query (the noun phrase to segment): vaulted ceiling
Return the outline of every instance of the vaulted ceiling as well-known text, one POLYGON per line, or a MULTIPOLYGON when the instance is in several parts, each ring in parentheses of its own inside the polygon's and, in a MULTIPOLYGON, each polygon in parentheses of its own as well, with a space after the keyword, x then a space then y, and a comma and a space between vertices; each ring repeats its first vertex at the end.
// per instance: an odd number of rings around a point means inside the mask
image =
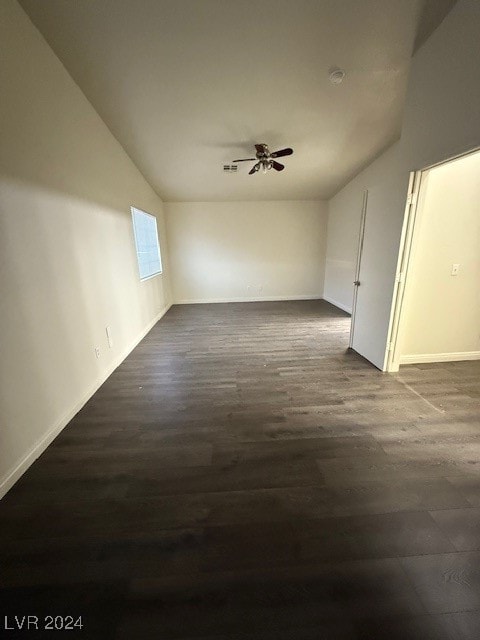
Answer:
POLYGON ((331 196, 385 147, 398 138, 411 54, 438 24, 456 0, 81 0, 20 0, 22 5, 81 89, 154 189, 167 201, 202 201, 323 199, 331 196), (223 174, 223 166, 236 158, 254 156, 253 144, 266 142, 273 149, 292 146, 295 154, 285 159, 286 170, 248 176, 252 163, 242 163, 237 174, 223 174), (327 74, 335 66, 346 70, 346 78, 341 85, 331 85, 327 74))

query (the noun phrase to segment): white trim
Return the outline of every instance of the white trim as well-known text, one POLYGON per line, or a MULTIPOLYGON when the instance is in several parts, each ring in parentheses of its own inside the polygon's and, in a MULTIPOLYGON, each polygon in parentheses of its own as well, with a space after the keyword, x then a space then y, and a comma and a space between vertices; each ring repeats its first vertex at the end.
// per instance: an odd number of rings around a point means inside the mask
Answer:
POLYGON ((405 292, 406 287, 417 214, 417 209, 419 200, 418 196, 421 186, 423 172, 418 171, 409 173, 409 181, 397 261, 389 323, 382 371, 397 372, 399 367, 399 358, 398 347, 400 343, 399 336, 401 332, 401 323, 405 292))
POLYGON ((46 449, 55 438, 88 401, 113 372, 125 359, 154 326, 166 313, 173 304, 170 303, 151 321, 129 345, 100 376, 78 402, 52 426, 52 428, 35 443, 28 452, 0 481, 0 499, 5 495, 32 464, 46 449))
POLYGON ((400 364, 432 363, 439 362, 459 361, 476 360, 480 360, 480 351, 470 351, 468 352, 454 352, 448 353, 424 354, 404 355, 400 356, 400 364))
POLYGON ((146 276, 142 278, 140 278, 140 282, 144 282, 160 275, 163 275, 163 271, 161 270, 148 276, 146 276))
POLYGON ((475 147, 468 150, 459 152, 454 155, 448 157, 434 163, 423 168, 422 171, 426 171, 448 163, 453 162, 460 159, 465 157, 476 153, 480 151, 480 145, 475 147))
POLYGON ((314 295, 305 295, 283 296, 244 297, 222 298, 185 299, 180 300, 176 300, 172 303, 176 305, 193 304, 204 304, 221 303, 244 302, 276 301, 315 300, 323 299, 321 295, 318 294, 314 295))
POLYGON ((341 303, 327 296, 323 296, 323 299, 333 305, 346 312, 351 315, 352 311, 352 309, 341 303))

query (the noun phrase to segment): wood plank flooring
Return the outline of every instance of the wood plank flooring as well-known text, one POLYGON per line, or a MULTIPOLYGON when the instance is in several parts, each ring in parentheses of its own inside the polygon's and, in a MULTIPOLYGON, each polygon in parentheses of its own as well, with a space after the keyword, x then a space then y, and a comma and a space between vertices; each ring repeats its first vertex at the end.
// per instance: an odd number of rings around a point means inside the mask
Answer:
POLYGON ((68 631, 68 636, 109 640, 354 640, 478 640, 480 636, 480 362, 447 363, 403 367, 398 375, 384 375, 348 348, 349 317, 324 301, 174 306, 0 503, 0 637, 64 637, 61 631, 4 631, 4 615, 82 615, 83 629, 68 631))

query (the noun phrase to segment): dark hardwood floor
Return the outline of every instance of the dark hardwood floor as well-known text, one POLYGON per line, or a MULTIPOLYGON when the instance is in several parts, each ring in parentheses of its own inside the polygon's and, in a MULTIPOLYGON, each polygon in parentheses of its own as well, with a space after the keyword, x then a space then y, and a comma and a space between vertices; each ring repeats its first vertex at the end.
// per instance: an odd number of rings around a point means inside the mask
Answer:
POLYGON ((324 301, 174 306, 0 503, 1 579, 1 614, 11 616, 82 616, 83 630, 4 632, 2 637, 76 637, 109 640, 352 640, 478 640, 480 636, 480 361, 404 367, 398 375, 383 374, 348 349, 349 317, 324 301))

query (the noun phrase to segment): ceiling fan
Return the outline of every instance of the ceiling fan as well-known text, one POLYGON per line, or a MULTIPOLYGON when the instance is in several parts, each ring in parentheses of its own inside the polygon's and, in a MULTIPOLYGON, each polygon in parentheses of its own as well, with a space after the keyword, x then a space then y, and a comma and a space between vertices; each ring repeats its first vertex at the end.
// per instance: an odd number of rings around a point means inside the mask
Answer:
POLYGON ((274 159, 294 154, 293 153, 293 149, 289 148, 285 148, 274 152, 270 152, 267 144, 255 144, 256 152, 256 158, 238 159, 233 161, 233 163, 258 160, 249 172, 249 176, 257 172, 261 169, 265 173, 272 168, 278 171, 282 171, 285 166, 274 159))

